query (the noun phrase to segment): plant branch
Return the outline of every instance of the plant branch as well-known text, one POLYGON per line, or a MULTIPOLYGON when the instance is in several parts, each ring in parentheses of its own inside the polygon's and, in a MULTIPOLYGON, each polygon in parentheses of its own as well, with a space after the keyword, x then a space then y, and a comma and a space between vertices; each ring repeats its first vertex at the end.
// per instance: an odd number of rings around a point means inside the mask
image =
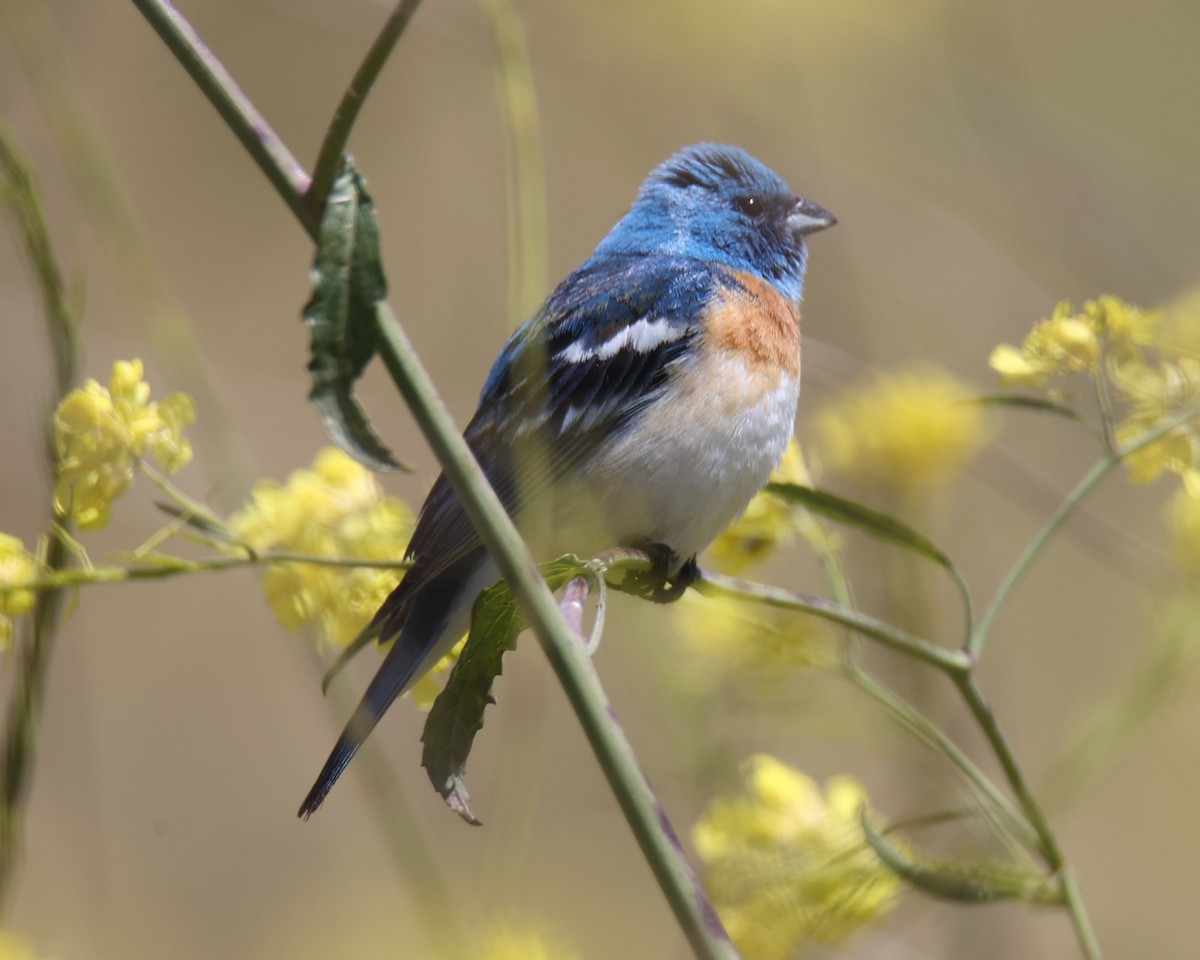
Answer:
MULTIPOLYGON (((57 633, 63 598, 61 590, 51 589, 37 593, 30 628, 19 653, 19 661, 4 734, 2 777, 0 781, 0 916, 7 905, 21 852, 25 819, 23 805, 36 760, 38 725, 49 664, 57 633)), ((30 167, 21 150, 5 135, 0 138, 0 197, 15 215, 25 254, 39 282, 48 337, 57 370, 56 386, 44 415, 44 449, 51 477, 58 464, 53 435, 53 413, 61 399, 74 387, 80 363, 77 319, 67 305, 62 276, 44 216, 40 193, 30 167)), ((70 559, 68 524, 51 499, 51 514, 42 566, 52 572, 68 566, 70 559)))
POLYGON ((778 587, 735 578, 702 570, 700 578, 692 585, 701 595, 734 597, 779 608, 801 611, 843 625, 892 649, 934 666, 952 676, 968 674, 974 661, 962 651, 945 649, 870 616, 827 600, 778 587))
POLYGON ((305 209, 314 224, 320 223, 327 199, 340 166, 351 131, 360 111, 378 76, 419 5, 421 0, 400 0, 388 18, 347 88, 327 130, 316 161, 311 182, 303 192, 305 209))
POLYGON ((1099 460, 1067 496, 1034 537, 1005 577, 978 623, 966 647, 967 653, 976 661, 980 658, 995 620, 1014 589, 1053 536, 1072 514, 1108 474, 1126 458, 1155 442, 1179 427, 1200 415, 1200 407, 1192 406, 1145 433, 1136 440, 1099 460))

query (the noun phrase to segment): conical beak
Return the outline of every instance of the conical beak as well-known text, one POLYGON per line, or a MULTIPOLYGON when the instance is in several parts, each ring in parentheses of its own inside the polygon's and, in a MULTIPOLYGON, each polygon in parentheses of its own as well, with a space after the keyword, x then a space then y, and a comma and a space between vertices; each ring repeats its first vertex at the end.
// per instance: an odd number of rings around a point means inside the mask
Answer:
POLYGON ((786 221, 789 228, 796 234, 800 236, 806 236, 830 227, 837 223, 837 218, 831 213, 817 204, 804 198, 797 198, 796 204, 786 221))

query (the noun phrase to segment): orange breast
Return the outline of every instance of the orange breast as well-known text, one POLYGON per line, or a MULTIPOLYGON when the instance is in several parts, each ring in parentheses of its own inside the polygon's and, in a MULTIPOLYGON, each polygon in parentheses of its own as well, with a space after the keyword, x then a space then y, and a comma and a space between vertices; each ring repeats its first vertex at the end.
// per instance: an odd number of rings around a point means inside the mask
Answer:
POLYGON ((801 350, 800 341, 800 314, 797 306, 782 295, 769 283, 749 273, 732 271, 737 284, 728 286, 709 307, 706 322, 707 347, 719 352, 737 354, 752 369, 781 372, 795 379, 800 373, 801 350))

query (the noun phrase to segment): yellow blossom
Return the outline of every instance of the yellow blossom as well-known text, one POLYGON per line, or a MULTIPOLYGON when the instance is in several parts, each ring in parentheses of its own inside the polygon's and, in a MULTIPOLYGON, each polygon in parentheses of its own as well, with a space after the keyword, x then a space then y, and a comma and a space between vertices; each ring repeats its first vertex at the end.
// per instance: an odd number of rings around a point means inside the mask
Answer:
MULTIPOLYGON (((1113 380, 1128 408, 1128 416, 1116 427, 1115 438, 1122 448, 1132 444, 1145 434, 1186 410, 1200 408, 1200 361, 1183 355, 1172 362, 1162 362, 1156 366, 1130 365, 1113 372, 1113 380)), ((1193 496, 1200 496, 1200 434, 1194 417, 1124 459, 1132 480, 1139 483, 1149 483, 1165 471, 1176 473, 1193 496)))
POLYGON ((861 927, 887 914, 895 905, 900 883, 864 842, 859 815, 868 798, 861 784, 848 777, 834 777, 822 790, 811 778, 771 757, 759 754, 745 764, 743 792, 734 797, 715 800, 693 830, 693 843, 706 868, 706 885, 730 934, 745 960, 790 960, 807 944, 833 944, 844 940, 861 927))
MULTIPOLYGON (((779 547, 787 544, 798 530, 803 529, 805 512, 772 494, 760 492, 753 498, 742 516, 722 532, 707 551, 717 569, 732 574, 740 573, 754 563, 762 561, 779 547)), ((770 477, 772 482, 789 483, 812 486, 799 444, 793 438, 786 449, 780 464, 770 477)))
POLYGON ((1113 296, 1105 295, 1084 303, 1081 313, 1076 313, 1070 301, 1061 301, 1050 316, 1035 325, 1019 348, 1006 344, 995 347, 988 363, 1000 374, 1002 384, 1043 390, 1051 378, 1077 373, 1098 374, 1102 354, 1107 356, 1109 363, 1118 366, 1139 361, 1141 347, 1152 342, 1155 329, 1161 319, 1160 313, 1140 310, 1113 296))
POLYGON ((38 960, 42 955, 34 950, 25 942, 13 934, 0 930, 0 960, 38 960))
POLYGON ((112 501, 123 494, 133 482, 137 462, 150 451, 166 473, 174 473, 189 461, 193 451, 181 431, 195 419, 193 404, 185 394, 170 394, 160 402, 149 401, 150 387, 144 380, 141 360, 115 362, 108 389, 93 379, 70 393, 61 402, 55 414, 54 423, 58 461, 55 499, 58 509, 68 511, 81 529, 100 529, 108 523, 112 501))
POLYGON ((481 960, 578 960, 578 954, 563 941, 532 930, 503 927, 491 932, 470 955, 481 960))
MULTIPOLYGON (((39 569, 38 561, 25 550, 24 546, 18 538, 0 533, 0 587, 28 581, 36 577, 39 569)), ((35 594, 29 590, 16 590, 8 593, 0 593, 0 652, 6 649, 11 641, 13 632, 14 620, 30 612, 35 604, 35 594)))
POLYGON ((771 682, 786 678, 795 668, 829 663, 836 649, 829 628, 816 619, 789 611, 776 611, 733 598, 707 598, 689 590, 673 607, 674 626, 681 639, 700 658, 688 658, 687 662, 717 677, 728 677, 731 670, 744 679, 759 678, 771 682))
POLYGON ((431 669, 415 682, 409 692, 413 703, 418 709, 429 710, 444 687, 465 645, 467 639, 465 635, 454 647, 435 663, 431 669))
POLYGON ((990 421, 978 406, 969 402, 973 392, 949 374, 930 368, 880 376, 824 408, 816 418, 819 452, 823 463, 833 470, 848 473, 907 494, 946 482, 984 448, 991 435, 990 421))
MULTIPOLYGON (((296 470, 283 485, 266 479, 254 487, 250 503, 230 519, 230 526, 258 551, 277 550, 334 558, 360 558, 364 560, 400 560, 403 556, 414 524, 411 512, 402 501, 385 495, 374 474, 337 449, 327 447, 319 453, 312 469, 296 470)), ((273 565, 262 575, 263 588, 275 614, 289 630, 314 629, 319 642, 327 648, 342 648, 356 638, 397 583, 400 575, 394 570, 287 563, 273 565)))

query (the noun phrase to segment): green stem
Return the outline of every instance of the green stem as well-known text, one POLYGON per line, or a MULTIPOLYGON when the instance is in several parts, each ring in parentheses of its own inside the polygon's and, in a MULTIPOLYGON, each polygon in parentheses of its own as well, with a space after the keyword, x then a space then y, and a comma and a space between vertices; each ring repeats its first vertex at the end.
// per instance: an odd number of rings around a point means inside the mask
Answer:
MULTIPOLYGON (((21 648, 4 733, 2 778, 0 782, 0 917, 8 904, 22 848, 24 829, 24 801, 34 769, 37 747, 38 724, 51 654, 55 645, 63 598, 61 590, 51 589, 37 593, 29 632, 21 648)), ((58 464, 54 440, 53 411, 75 384, 80 363, 77 320, 67 305, 62 276, 44 216, 40 193, 28 162, 16 144, 5 136, 0 138, 0 196, 14 213, 21 236, 23 250, 40 284, 46 326, 57 374, 55 389, 43 418, 46 460, 52 476, 58 464)), ((42 565, 52 572, 70 564, 68 521, 52 506, 42 565)))
POLYGON ((1074 873, 1068 868, 1061 873, 1061 882, 1064 899, 1064 903, 1076 932, 1076 936, 1086 960, 1101 960, 1102 956, 1100 947, 1078 888, 1074 873))
POLYGON ((978 623, 966 647, 967 653, 976 661, 980 658, 995 620, 1016 586, 1052 537, 1071 515, 1108 474, 1126 458, 1155 442, 1182 425, 1200 416, 1200 406, 1193 406, 1180 412, 1124 447, 1098 461, 1067 496, 1055 512, 1037 533, 1005 577, 978 623))
POLYGON ((508 266, 509 319, 514 327, 535 309, 545 293, 547 268, 547 223, 543 156, 536 93, 522 24, 510 0, 480 0, 480 5, 490 21, 497 60, 497 81, 507 156, 509 225, 508 266))
POLYGON ((1087 496, 1106 476, 1119 463, 1119 459, 1110 456, 1098 461, 1063 501, 1055 512, 1037 533, 1010 570, 978 622, 975 630, 968 641, 967 650, 975 660, 980 658, 995 620, 1015 587, 1028 571, 1037 557, 1049 541, 1087 496))
POLYGON ((1018 803, 1037 835, 1039 849, 1048 867, 1056 873, 1064 867, 1063 854, 1043 812, 1027 782, 1004 732, 972 675, 968 673, 952 677, 962 697, 988 741, 1003 770, 1018 803))
POLYGON ((45 575, 25 581, 0 584, 0 596, 19 591, 43 592, 94 585, 169 578, 175 576, 284 563, 294 563, 328 567, 405 570, 412 562, 323 556, 277 551, 265 551, 261 553, 213 557, 196 560, 173 557, 161 557, 144 566, 109 566, 55 569, 45 575))
POLYGON ((859 667, 843 666, 840 671, 850 682, 877 702, 905 728, 931 748, 940 753, 956 768, 1020 835, 1022 841, 1026 843, 1037 842, 1037 837, 1029 823, 996 786, 946 734, 926 716, 877 679, 859 667))
POLYGON ((303 168, 188 22, 168 0, 132 0, 137 7, 217 111, 257 165, 267 177, 311 237, 316 238, 319 219, 314 217, 303 200, 312 182, 303 168))
POLYGON ((628 741, 609 709, 607 700, 589 657, 564 617, 524 543, 451 418, 405 334, 385 305, 380 303, 377 316, 381 355, 470 519, 513 592, 558 677, 632 831, 697 958, 730 960, 738 956, 714 911, 700 889, 664 813, 651 794, 628 741))
POLYGON ((973 664, 971 658, 962 651, 944 649, 889 624, 827 600, 778 587, 734 578, 705 570, 692 586, 702 595, 735 597, 770 606, 806 612, 821 618, 841 624, 892 649, 934 666, 954 677, 968 674, 973 664))
POLYGON ((388 18, 347 88, 328 128, 315 164, 312 180, 305 192, 305 208, 313 223, 320 222, 329 193, 341 163, 351 130, 366 99, 395 45, 407 27, 421 0, 401 0, 388 18))

